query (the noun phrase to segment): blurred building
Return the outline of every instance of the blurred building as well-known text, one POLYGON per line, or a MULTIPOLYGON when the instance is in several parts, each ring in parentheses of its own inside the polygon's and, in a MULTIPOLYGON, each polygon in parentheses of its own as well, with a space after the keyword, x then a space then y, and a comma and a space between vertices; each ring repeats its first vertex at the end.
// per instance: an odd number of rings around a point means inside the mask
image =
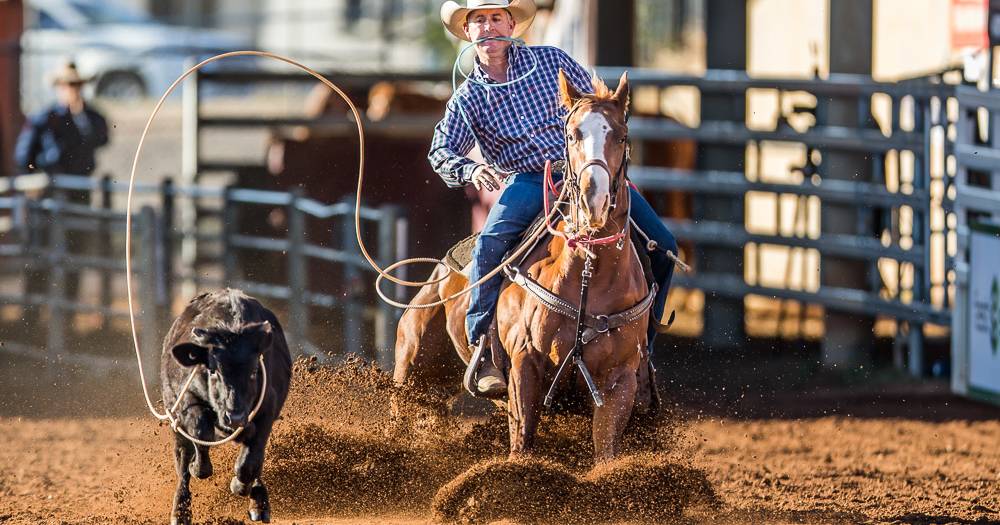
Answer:
POLYGON ((12 152, 21 124, 22 118, 19 101, 19 41, 22 30, 22 5, 20 0, 0 0, 0 175, 12 172, 12 152))

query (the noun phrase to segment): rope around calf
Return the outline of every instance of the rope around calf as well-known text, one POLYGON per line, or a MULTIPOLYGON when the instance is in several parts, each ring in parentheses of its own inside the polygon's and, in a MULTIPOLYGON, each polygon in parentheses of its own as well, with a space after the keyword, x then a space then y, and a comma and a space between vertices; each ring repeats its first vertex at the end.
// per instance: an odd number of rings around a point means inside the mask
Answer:
MULTIPOLYGON (((204 441, 191 436, 180 427, 179 421, 174 414, 182 398, 189 388, 198 370, 193 370, 179 393, 172 407, 162 413, 157 412, 151 399, 142 365, 142 361, 135 321, 135 307, 133 297, 131 255, 132 251, 132 205, 136 172, 145 141, 152 124, 166 100, 185 79, 208 64, 225 58, 239 56, 257 56, 278 60, 304 71, 334 90, 349 105, 357 126, 359 141, 359 156, 358 179, 355 208, 355 232, 359 247, 365 259, 378 274, 375 285, 377 294, 389 304, 401 308, 432 308, 464 295, 495 275, 521 255, 528 245, 514 253, 496 268, 462 290, 433 303, 421 305, 409 305, 397 302, 387 297, 378 286, 384 278, 406 287, 420 287, 441 282, 450 275, 451 269, 441 259, 429 258, 412 258, 399 261, 383 269, 371 257, 362 239, 360 224, 361 194, 364 177, 364 130, 359 111, 344 91, 320 73, 287 57, 264 51, 247 50, 224 53, 208 58, 188 69, 169 86, 154 107, 140 136, 130 172, 126 206, 125 260, 126 272, 126 284, 130 327, 143 393, 147 407, 153 416, 162 421, 169 421, 171 428, 195 444, 209 446, 224 444, 234 439, 244 430, 241 426, 226 438, 215 441, 204 441), (416 263, 433 263, 444 268, 445 272, 440 278, 426 281, 409 281, 395 277, 390 272, 404 265, 416 263)), ((258 402, 248 417, 247 425, 252 422, 262 404, 266 392, 267 372, 261 355, 262 387, 258 402)))

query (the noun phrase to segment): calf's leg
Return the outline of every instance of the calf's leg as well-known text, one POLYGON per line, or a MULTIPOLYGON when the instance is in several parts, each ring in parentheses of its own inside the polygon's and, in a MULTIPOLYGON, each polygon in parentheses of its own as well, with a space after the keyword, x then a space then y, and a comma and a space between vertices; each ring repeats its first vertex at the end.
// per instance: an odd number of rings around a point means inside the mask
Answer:
MULTIPOLYGON (((203 408, 199 406, 195 406, 187 411, 194 419, 196 423, 194 436, 203 441, 212 441, 214 437, 215 414, 211 411, 203 408)), ((209 447, 200 445, 193 445, 195 454, 192 461, 189 466, 189 471, 191 475, 199 479, 208 479, 213 473, 213 467, 209 453, 209 447)))
POLYGON ((188 525, 192 524, 191 505, 191 494, 189 486, 190 478, 190 466, 194 451, 194 445, 179 433, 175 433, 175 441, 174 452, 175 466, 178 477, 178 481, 173 502, 170 521, 171 525, 188 525))
POLYGON ((262 469, 266 444, 272 428, 272 422, 255 423, 256 431, 242 446, 234 467, 235 475, 231 480, 230 489, 234 495, 251 497, 249 516, 251 520, 270 523, 270 508, 267 491, 260 477, 262 469))

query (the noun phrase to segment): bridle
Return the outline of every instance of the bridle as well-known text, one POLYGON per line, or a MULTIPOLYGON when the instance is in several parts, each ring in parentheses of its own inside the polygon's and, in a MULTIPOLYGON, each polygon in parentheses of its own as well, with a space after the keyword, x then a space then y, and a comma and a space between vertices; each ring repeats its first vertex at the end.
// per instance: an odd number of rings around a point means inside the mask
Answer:
MULTIPOLYGON (((570 202, 573 209, 573 216, 577 218, 576 208, 580 198, 580 174, 589 167, 594 166, 600 167, 611 176, 610 201, 610 210, 616 209, 618 192, 622 180, 627 178, 630 145, 627 133, 620 141, 625 144, 618 169, 613 173, 607 162, 601 158, 590 159, 578 168, 574 167, 569 153, 570 136, 568 132, 568 126, 574 114, 583 106, 581 97, 574 105, 564 119, 564 148, 565 170, 563 179, 570 196, 570 202)), ((565 238, 570 248, 580 246, 585 248, 594 245, 617 243, 617 248, 621 250, 629 225, 630 220, 626 219, 621 230, 615 234, 597 238, 579 233, 569 235, 559 232, 553 227, 548 227, 550 233, 559 234, 565 238)), ((551 173, 551 165, 547 162, 545 175, 549 190, 558 195, 551 173)), ((545 208, 547 217, 549 205, 546 192, 545 208)), ((624 120, 628 122, 628 113, 624 120)))

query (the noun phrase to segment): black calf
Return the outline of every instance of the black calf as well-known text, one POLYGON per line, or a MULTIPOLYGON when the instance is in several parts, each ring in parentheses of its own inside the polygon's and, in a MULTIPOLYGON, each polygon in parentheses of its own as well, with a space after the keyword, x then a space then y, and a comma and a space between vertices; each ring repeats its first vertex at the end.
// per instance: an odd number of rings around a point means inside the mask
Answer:
MULTIPOLYGON (((270 519, 270 507, 266 488, 261 479, 266 442, 287 396, 291 377, 291 358, 283 332, 275 314, 239 290, 225 289, 200 295, 192 300, 173 324, 165 339, 161 356, 161 380, 164 404, 169 409, 173 405, 193 368, 195 377, 174 413, 180 427, 191 436, 203 441, 213 441, 227 437, 239 427, 243 432, 233 440, 241 445, 230 487, 234 495, 250 496, 249 519, 268 523, 270 519), (267 385, 259 412, 251 422, 247 419, 258 400, 262 384, 261 355, 266 368, 267 385)), ((172 525, 191 524, 189 477, 208 478, 213 472, 208 447, 195 444, 176 432, 174 453, 178 479, 171 517, 172 525)))

